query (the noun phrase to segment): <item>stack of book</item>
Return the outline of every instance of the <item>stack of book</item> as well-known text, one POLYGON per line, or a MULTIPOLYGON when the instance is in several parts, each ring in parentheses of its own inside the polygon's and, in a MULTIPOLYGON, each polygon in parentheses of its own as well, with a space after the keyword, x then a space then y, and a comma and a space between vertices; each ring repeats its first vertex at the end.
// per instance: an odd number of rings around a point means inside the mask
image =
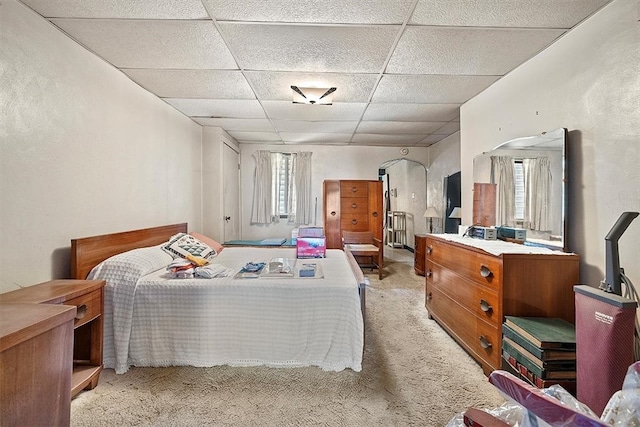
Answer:
POLYGON ((506 320, 503 326, 503 337, 502 354, 506 363, 521 377, 539 388, 545 388, 557 383, 571 393, 575 394, 576 386, 576 350, 575 327, 571 323, 559 318, 525 317, 506 316, 506 320))

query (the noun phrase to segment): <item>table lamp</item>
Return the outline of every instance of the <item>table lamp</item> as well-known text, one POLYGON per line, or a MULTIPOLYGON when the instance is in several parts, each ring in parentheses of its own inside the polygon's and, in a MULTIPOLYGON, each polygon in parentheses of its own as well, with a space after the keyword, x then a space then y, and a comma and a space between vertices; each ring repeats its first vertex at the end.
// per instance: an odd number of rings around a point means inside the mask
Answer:
POLYGON ((425 212, 423 216, 427 218, 429 218, 429 233, 433 233, 433 218, 437 218, 438 214, 436 208, 432 206, 429 206, 425 212))
POLYGON ((459 207, 454 207, 452 211, 449 216, 449 218, 455 219, 457 220, 456 222, 458 226, 460 225, 462 216, 461 208, 459 207))

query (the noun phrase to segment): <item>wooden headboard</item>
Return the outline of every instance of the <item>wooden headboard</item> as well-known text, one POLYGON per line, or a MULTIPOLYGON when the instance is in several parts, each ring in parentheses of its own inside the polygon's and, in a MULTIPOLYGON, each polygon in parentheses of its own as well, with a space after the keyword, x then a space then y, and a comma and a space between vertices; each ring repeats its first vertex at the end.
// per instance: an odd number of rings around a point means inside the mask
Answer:
POLYGON ((182 232, 187 232, 187 223, 169 225, 103 235, 89 237, 71 240, 71 274, 73 279, 85 279, 93 267, 112 256, 121 253, 134 249, 156 245, 166 242, 172 235, 182 232))

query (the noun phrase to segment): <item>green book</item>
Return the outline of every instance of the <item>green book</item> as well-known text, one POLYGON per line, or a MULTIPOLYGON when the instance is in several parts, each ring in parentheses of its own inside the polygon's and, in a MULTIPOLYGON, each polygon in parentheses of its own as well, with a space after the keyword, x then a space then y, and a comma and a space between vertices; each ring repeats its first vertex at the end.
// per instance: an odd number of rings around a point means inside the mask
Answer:
POLYGON ((503 337, 503 343, 508 343, 511 348, 534 363, 542 369, 547 370, 576 370, 576 362, 575 358, 572 360, 550 360, 546 361, 541 359, 537 357, 521 346, 507 337, 503 337))
POLYGON ((568 344, 568 348, 542 348, 538 347, 522 336, 506 324, 502 324, 503 337, 510 339, 535 357, 543 361, 551 361, 560 360, 558 361, 572 360, 576 360, 576 352, 575 345, 571 344, 568 344))
POLYGON ((513 357, 519 366, 518 367, 523 375, 530 373, 536 377, 542 379, 576 379, 576 369, 568 370, 566 368, 558 370, 552 370, 543 368, 539 366, 533 361, 521 353, 506 340, 503 340, 502 347, 504 359, 509 360, 509 357, 513 357))
POLYGON ((574 325, 560 318, 530 317, 526 317, 506 316, 505 326, 506 325, 536 347, 544 349, 549 348, 568 348, 575 349, 576 344, 575 331, 574 325))

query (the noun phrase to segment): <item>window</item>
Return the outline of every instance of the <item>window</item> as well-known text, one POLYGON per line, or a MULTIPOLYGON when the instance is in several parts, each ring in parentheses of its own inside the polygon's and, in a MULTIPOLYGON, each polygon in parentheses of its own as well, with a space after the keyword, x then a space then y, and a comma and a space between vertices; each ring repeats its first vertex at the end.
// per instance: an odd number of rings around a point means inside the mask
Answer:
POLYGON ((276 209, 276 214, 281 218, 287 218, 293 209, 295 212, 295 193, 293 190, 293 153, 272 153, 273 174, 272 185, 272 202, 276 209))
POLYGON ((525 217, 525 204, 526 206, 525 195, 524 168, 523 159, 515 159, 514 162, 515 206, 515 220, 522 221, 525 217))

